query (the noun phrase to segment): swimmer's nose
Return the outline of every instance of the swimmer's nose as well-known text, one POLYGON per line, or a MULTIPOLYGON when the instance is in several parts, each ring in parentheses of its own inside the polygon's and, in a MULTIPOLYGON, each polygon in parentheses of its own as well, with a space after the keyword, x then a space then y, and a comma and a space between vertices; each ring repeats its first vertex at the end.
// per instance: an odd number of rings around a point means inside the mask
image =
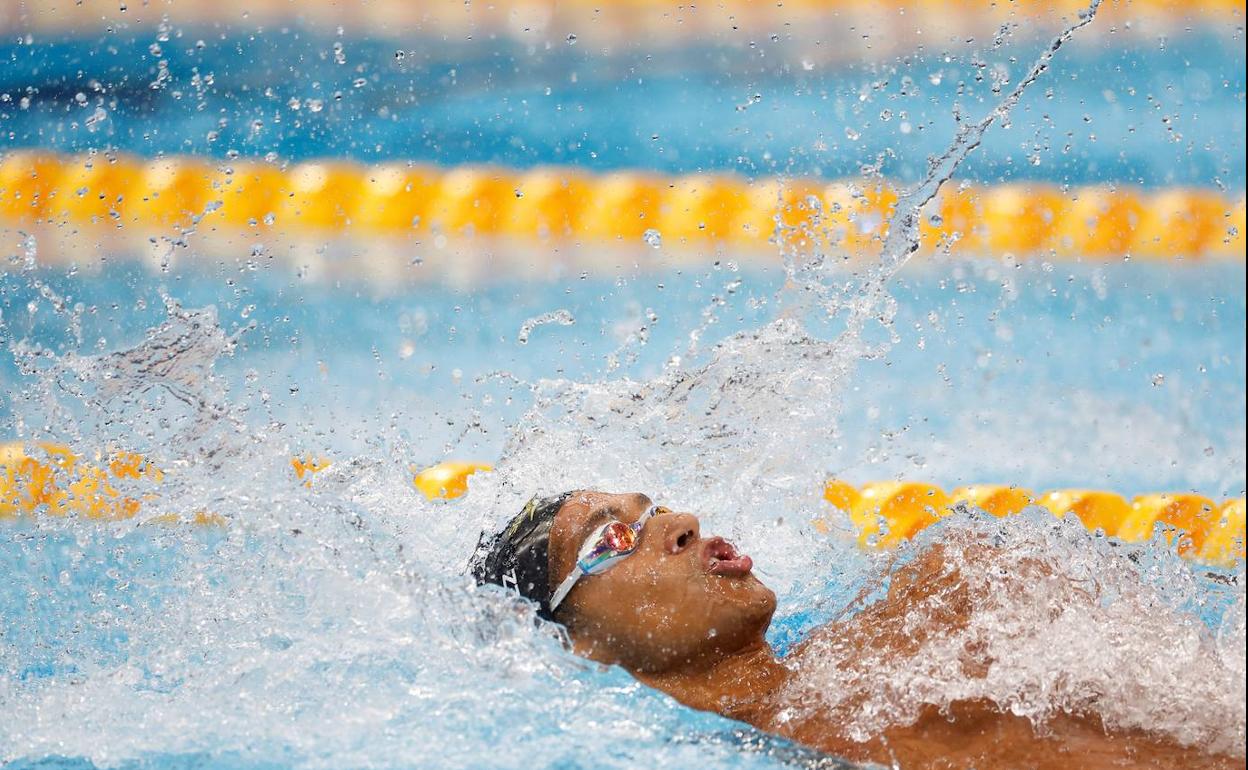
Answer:
POLYGON ((665 515, 663 544, 666 553, 674 555, 682 552, 696 543, 700 537, 700 527, 698 519, 693 515, 684 513, 665 515))

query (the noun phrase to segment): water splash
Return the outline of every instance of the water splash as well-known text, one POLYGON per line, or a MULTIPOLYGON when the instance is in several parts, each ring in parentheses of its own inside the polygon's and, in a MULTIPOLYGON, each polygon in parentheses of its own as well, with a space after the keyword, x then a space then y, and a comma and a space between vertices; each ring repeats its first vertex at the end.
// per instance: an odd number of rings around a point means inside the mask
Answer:
POLYGON ((570 326, 576 323, 572 313, 566 309, 559 309, 538 315, 523 322, 517 334, 517 342, 521 344, 527 344, 534 330, 542 326, 553 324, 564 326, 570 326))
MULTIPOLYGON (((625 379, 600 382, 543 381, 535 384, 536 405, 506 448, 500 469, 517 487, 500 508, 508 511, 534 479, 553 490, 594 482, 609 487, 646 489, 682 503, 721 513, 728 528, 753 518, 753 512, 774 507, 803 512, 807 521, 821 513, 819 490, 828 469, 808 459, 832 454, 840 408, 840 395, 860 360, 882 356, 897 339, 890 326, 897 304, 887 290, 888 282, 919 247, 922 212, 996 122, 1006 119, 1025 91, 1043 75, 1056 53, 1095 18, 1101 0, 1093 0, 1079 20, 1061 32, 1008 94, 980 121, 962 124, 950 146, 930 163, 924 179, 899 195, 882 247, 882 256, 851 277, 828 252, 810 248, 819 238, 790 238, 778 222, 775 240, 782 245, 787 281, 777 317, 760 328, 738 332, 714 346, 702 360, 673 362, 659 377, 642 383, 625 379), (815 330, 842 316, 844 328, 830 340, 818 336, 815 330), (890 335, 886 342, 872 342, 866 326, 874 320, 890 335), (547 461, 552 457, 566 458, 558 464, 547 461)), ((804 228, 819 230, 818 216, 804 228)))
POLYGON ((1104 539, 1090 538, 1077 521, 1054 521, 1046 511, 1034 509, 1004 524, 966 510, 903 550, 902 559, 924 558, 926 546, 939 541, 944 561, 939 571, 910 593, 922 594, 904 618, 880 616, 845 625, 842 634, 821 638, 803 658, 786 700, 794 717, 813 708, 830 711, 858 740, 866 740, 883 724, 913 723, 925 706, 947 706, 958 701, 983 701, 1042 726, 1061 713, 1096 714, 1112 729, 1159 731, 1184 743, 1242 757, 1245 741, 1243 568, 1234 579, 1240 588, 1212 591, 1222 605, 1218 633, 1190 620, 1194 605, 1210 602, 1199 576, 1166 556, 1163 542, 1125 548, 1104 539), (933 623, 958 608, 973 608, 962 624, 933 623), (900 632, 912 643, 898 652, 895 639, 900 632), (914 630, 939 626, 941 633, 925 634, 914 630))
MULTIPOLYGON (((16 402, 22 438, 64 438, 86 451, 121 446, 142 451, 170 472, 155 507, 178 512, 206 508, 229 521, 223 530, 162 529, 130 521, 98 526, 44 518, 2 531, 0 574, 12 576, 0 594, 0 760, 63 754, 111 765, 145 757, 237 756, 241 761, 307 767, 488 767, 512 764, 492 749, 503 742, 532 765, 574 765, 591 755, 601 767, 762 767, 825 762, 715 717, 682 709, 615 670, 601 670, 565 654, 527 606, 498 591, 475 589, 461 571, 480 530, 494 528, 535 491, 589 485, 644 491, 707 515, 708 529, 726 530, 752 552, 783 603, 776 642, 842 607, 881 573, 879 559, 810 524, 828 513, 817 494, 837 438, 842 396, 860 361, 888 350, 865 332, 874 318, 887 330, 895 304, 886 283, 914 250, 922 208, 1012 102, 1009 97, 987 119, 969 126, 918 187, 902 196, 879 263, 848 277, 825 252, 789 252, 790 283, 776 319, 700 351, 695 345, 654 378, 518 383, 509 396, 532 398, 532 408, 511 430, 498 472, 473 476, 470 495, 453 503, 428 502, 412 489, 406 459, 420 454, 396 432, 377 430, 360 458, 340 458, 305 487, 287 465, 307 435, 273 417, 263 391, 232 387, 218 371, 244 336, 225 332, 215 311, 166 304, 166 317, 137 344, 102 354, 62 353, 16 342, 26 392, 16 402), (829 340, 818 333, 832 317, 845 323, 829 340)), ((1012 566, 1040 562, 1061 580, 1044 592, 1000 577, 962 561, 985 606, 958 638, 932 641, 908 668, 886 660, 845 673, 837 650, 826 651, 795 698, 838 707, 840 692, 856 686, 874 695, 872 712, 848 715, 862 733, 910 717, 912 704, 981 695, 1041 721, 1056 710, 1095 703, 1112 723, 1169 730, 1182 739, 1242 749, 1244 627, 1243 570, 1216 583, 1192 572, 1165 547, 1118 550, 1073 524, 1035 514, 1004 525, 969 513, 927 533, 929 540, 966 529, 994 539, 1012 566), (949 675, 958 641, 982 640, 998 663, 979 677, 949 675), (1050 687, 1035 651, 1059 650, 1069 679, 1050 687), (1200 612, 1216 617, 1216 634, 1201 629, 1200 612)), ((1040 76, 1058 41, 1012 95, 1040 76)), ((521 326, 520 342, 546 321, 541 316, 521 326)))

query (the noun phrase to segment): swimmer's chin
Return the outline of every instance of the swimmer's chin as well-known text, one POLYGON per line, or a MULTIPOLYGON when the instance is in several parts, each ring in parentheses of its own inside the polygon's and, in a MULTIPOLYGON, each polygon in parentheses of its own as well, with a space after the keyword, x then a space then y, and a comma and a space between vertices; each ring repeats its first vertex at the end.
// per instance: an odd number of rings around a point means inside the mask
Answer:
POLYGON ((751 624, 761 625, 765 628, 769 624, 777 606, 777 599, 775 593, 752 573, 736 576, 719 575, 708 571, 707 575, 712 594, 716 599, 739 607, 751 624))

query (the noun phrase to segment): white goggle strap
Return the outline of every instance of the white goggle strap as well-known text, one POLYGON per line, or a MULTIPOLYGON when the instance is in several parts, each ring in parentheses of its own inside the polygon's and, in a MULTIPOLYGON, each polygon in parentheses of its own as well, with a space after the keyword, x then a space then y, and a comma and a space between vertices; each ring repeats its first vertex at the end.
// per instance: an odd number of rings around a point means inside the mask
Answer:
POLYGON ((585 574, 581 569, 578 563, 574 568, 558 587, 553 594, 550 600, 550 609, 552 613, 566 597, 580 578, 585 574))

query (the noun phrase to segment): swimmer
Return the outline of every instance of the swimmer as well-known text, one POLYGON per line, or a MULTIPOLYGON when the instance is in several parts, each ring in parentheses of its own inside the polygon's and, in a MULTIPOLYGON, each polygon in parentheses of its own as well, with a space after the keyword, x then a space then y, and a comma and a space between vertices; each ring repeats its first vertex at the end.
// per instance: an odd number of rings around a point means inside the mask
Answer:
MULTIPOLYGON (((840 708, 796 707, 785 695, 820 648, 833 643, 849 660, 888 657, 901 661, 917 652, 923 639, 966 623, 974 608, 974 593, 963 589, 957 568, 947 569, 942 546, 933 546, 893 574, 886 596, 848 619, 822 626, 781 659, 764 639, 776 607, 776 595, 754 575, 752 560, 723 538, 703 536, 697 516, 657 506, 645 495, 580 491, 531 501, 502 532, 480 543, 470 567, 477 581, 509 587, 536 604, 539 617, 563 625, 574 653, 601 663, 621 666, 639 680, 692 708, 714 712, 848 760, 906 768, 1140 768, 1243 767, 1243 758, 1212 755, 1146 731, 1109 731, 1093 713, 1059 715, 1039 727, 988 702, 970 700, 923 708, 913 723, 888 726, 862 741, 847 733, 840 708)), ((985 545, 976 558, 993 559, 993 550, 985 545)), ((968 677, 976 675, 973 663, 960 662, 968 677)))

